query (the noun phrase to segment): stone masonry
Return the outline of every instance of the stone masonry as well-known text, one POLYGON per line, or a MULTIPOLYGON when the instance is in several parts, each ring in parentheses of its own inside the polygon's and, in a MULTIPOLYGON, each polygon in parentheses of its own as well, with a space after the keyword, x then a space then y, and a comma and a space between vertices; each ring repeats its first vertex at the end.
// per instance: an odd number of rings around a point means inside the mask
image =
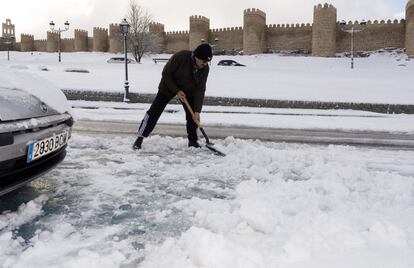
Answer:
POLYGON ((264 52, 265 47, 266 34, 265 36, 266 26, 266 15, 263 11, 256 9, 248 9, 244 11, 244 15, 243 48, 244 53, 248 55, 254 54, 258 54, 264 52))
POLYGON ((79 52, 82 51, 88 51, 88 32, 83 30, 77 29, 76 28, 74 32, 75 34, 75 51, 79 52))
POLYGON ((410 0, 407 4, 406 9, 406 24, 405 41, 407 54, 411 57, 414 57, 414 0, 410 0))
POLYGON ((201 42, 208 42, 210 38, 209 39, 210 25, 210 21, 208 18, 201 16, 191 16, 189 20, 190 25, 189 38, 189 49, 192 50, 196 48, 201 42))
MULTIPOLYGON (((235 53, 242 52, 247 55, 276 51, 296 50, 310 53, 314 56, 331 57, 338 53, 350 51, 350 34, 343 32, 341 28, 349 29, 354 28, 364 30, 355 35, 355 51, 371 51, 383 48, 405 48, 409 57, 414 57, 414 0, 409 0, 406 6, 406 20, 369 20, 366 25, 360 25, 357 20, 348 22, 345 26, 339 25, 336 8, 330 4, 316 5, 313 11, 313 24, 267 24, 265 12, 257 9, 246 9, 243 14, 243 26, 231 27, 219 29, 210 29, 210 19, 199 15, 189 17, 189 31, 181 31, 165 32, 164 25, 156 22, 151 23, 149 31, 160 36, 163 52, 170 53, 185 49, 193 49, 202 42, 208 42, 215 45, 215 50, 227 53, 235 53)), ((97 51, 117 53, 122 51, 122 46, 118 36, 117 24, 110 24, 109 29, 99 28, 94 28, 92 37, 88 37, 86 31, 75 30, 75 41, 62 39, 62 43, 67 46, 61 50, 66 52, 73 51, 97 51)), ((41 49, 46 51, 53 52, 57 50, 57 36, 49 34, 46 45, 43 40, 31 40, 30 35, 22 34, 21 43, 18 47, 23 51, 41 49)), ((3 35, 7 26, 3 23, 3 35)))
POLYGON ((315 56, 331 57, 335 56, 337 45, 336 41, 337 24, 336 26, 337 18, 337 12, 336 8, 331 5, 325 4, 324 6, 320 5, 314 7, 314 19, 313 23, 312 46, 312 55, 315 56))

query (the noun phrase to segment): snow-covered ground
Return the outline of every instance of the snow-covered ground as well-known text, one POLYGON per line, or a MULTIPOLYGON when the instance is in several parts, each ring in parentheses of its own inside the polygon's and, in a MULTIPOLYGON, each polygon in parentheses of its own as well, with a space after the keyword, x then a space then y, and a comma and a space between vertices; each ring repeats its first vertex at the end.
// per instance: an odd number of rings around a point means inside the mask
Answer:
MULTIPOLYGON (((414 134, 414 115, 398 114, 383 114, 363 111, 341 110, 285 109, 261 108, 237 107, 211 106, 204 106, 201 116, 202 124, 206 126, 223 126, 228 127, 233 126, 261 127, 287 129, 320 129, 354 131, 381 131, 395 133, 401 133, 414 134)), ((70 101, 73 113, 78 120, 104 121, 137 123, 137 127, 143 118, 145 113, 151 104, 137 104, 106 102, 70 101)), ((185 114, 181 105, 177 105, 169 104, 164 112, 161 116, 158 122, 166 124, 185 124, 185 114)))
MULTIPOLYGON (((368 58, 357 58, 354 71, 350 69, 350 58, 325 58, 282 56, 276 55, 241 56, 217 56, 213 58, 206 95, 211 96, 240 97, 287 100, 325 101, 380 103, 397 104, 414 104, 414 78, 413 74, 414 68, 413 60, 407 61, 406 54, 378 53, 372 55, 368 58), (224 59, 233 59, 248 66, 246 67, 233 67, 217 66, 218 61, 224 59)), ((124 64, 110 64, 105 61, 111 57, 120 55, 104 53, 63 53, 61 63, 57 62, 57 53, 23 52, 11 52, 11 61, 7 61, 6 52, 0 52, 0 64, 19 69, 25 68, 48 79, 61 88, 102 90, 123 92, 124 74, 124 64), (65 72, 66 69, 86 69, 91 73, 81 73, 65 72), (45 67, 49 71, 40 71, 45 67)), ((156 93, 164 64, 154 64, 149 57, 143 59, 143 64, 129 64, 129 79, 132 92, 145 93, 156 93)), ((154 55, 153 57, 168 57, 171 55, 154 55)))
POLYGON ((0 216, 0 263, 2 267, 166 267, 170 268, 199 267, 209 268, 246 267, 370 268, 385 267, 412 268, 414 264, 414 151, 392 151, 342 146, 314 146, 239 140, 230 137, 217 142, 217 146, 228 154, 224 157, 213 156, 208 150, 186 148, 186 139, 154 136, 148 139, 143 150, 136 154, 130 147, 133 138, 98 138, 74 134, 67 158, 60 167, 21 191, 35 195, 34 199, 21 205, 16 211, 4 211, 0 216))
MULTIPOLYGON (((317 146, 263 142, 259 140, 239 140, 231 137, 215 141, 217 148, 227 153, 227 157, 217 157, 205 149, 189 149, 185 138, 152 136, 146 140, 142 151, 134 152, 131 147, 134 137, 90 137, 75 133, 70 141, 67 158, 57 169, 16 192, 0 199, 0 267, 137 267, 200 268, 242 267, 339 268, 414 267, 414 152, 341 146, 317 146)), ((349 70, 349 59, 340 58, 332 59, 268 55, 230 57, 249 66, 242 68, 219 67, 215 64, 224 57, 214 57, 207 95, 277 99, 414 104, 414 90, 413 61, 406 61, 403 55, 377 54, 369 58, 357 59, 355 71, 349 70)), ((276 128, 363 130, 414 133, 414 117, 410 115, 387 115, 368 112, 248 108, 244 107, 207 107, 203 108, 202 123, 206 125, 253 126, 276 128)), ((36 73, 63 88, 123 91, 123 64, 108 64, 105 60, 114 55, 102 53, 63 53, 63 63, 57 64, 57 54, 12 52, 10 63, 4 60, 5 52, 0 52, 0 65, 36 73), (66 73, 66 68, 87 69, 90 73, 66 73), (49 71, 40 71, 45 66, 49 71)), ((134 122, 140 122, 149 104, 72 102, 77 119, 134 122)), ((130 65, 132 92, 155 93, 163 65, 145 59, 143 64, 130 65)), ((181 106, 169 105, 161 118, 160 123, 185 123, 181 106)))

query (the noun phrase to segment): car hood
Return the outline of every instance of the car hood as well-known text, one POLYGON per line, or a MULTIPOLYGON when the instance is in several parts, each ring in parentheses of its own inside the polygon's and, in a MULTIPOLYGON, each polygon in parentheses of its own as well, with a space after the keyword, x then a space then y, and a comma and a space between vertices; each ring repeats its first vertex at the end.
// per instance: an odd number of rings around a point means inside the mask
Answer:
POLYGON ((59 112, 49 106, 38 98, 32 95, 25 91, 17 89, 10 89, 0 88, 0 121, 6 121, 19 120, 31 118, 36 118, 44 116, 60 114, 59 112))
POLYGON ((61 90, 51 85, 46 81, 34 75, 24 71, 18 71, 0 68, 0 121, 6 121, 19 120, 60 114, 71 111, 65 96, 61 91, 61 90))

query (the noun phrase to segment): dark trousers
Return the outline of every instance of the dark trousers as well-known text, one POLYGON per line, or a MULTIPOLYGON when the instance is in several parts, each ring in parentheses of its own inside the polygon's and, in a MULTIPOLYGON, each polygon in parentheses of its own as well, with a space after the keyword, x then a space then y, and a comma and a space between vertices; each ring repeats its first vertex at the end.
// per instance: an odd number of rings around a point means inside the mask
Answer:
MULTIPOLYGON (((138 130, 138 136, 143 137, 148 137, 153 130, 159 118, 164 110, 166 106, 171 100, 172 98, 166 96, 161 93, 158 93, 155 98, 150 108, 146 113, 142 121, 138 130)), ((197 135, 196 131, 197 127, 193 120, 190 112, 182 102, 186 115, 186 127, 189 141, 197 141, 197 135)), ((186 97, 191 107, 194 108, 193 99, 192 97, 186 97)))

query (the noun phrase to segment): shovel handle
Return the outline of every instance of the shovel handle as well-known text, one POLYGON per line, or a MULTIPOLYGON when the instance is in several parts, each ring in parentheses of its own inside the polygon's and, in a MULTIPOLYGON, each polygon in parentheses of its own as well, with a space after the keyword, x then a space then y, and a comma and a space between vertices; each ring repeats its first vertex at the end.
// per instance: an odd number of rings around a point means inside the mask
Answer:
MULTIPOLYGON (((193 110, 185 97, 182 100, 180 99, 185 105, 189 111, 192 117, 193 118, 194 118, 194 114, 193 110)), ((195 122, 199 128, 201 128, 201 124, 196 122, 195 122)))

